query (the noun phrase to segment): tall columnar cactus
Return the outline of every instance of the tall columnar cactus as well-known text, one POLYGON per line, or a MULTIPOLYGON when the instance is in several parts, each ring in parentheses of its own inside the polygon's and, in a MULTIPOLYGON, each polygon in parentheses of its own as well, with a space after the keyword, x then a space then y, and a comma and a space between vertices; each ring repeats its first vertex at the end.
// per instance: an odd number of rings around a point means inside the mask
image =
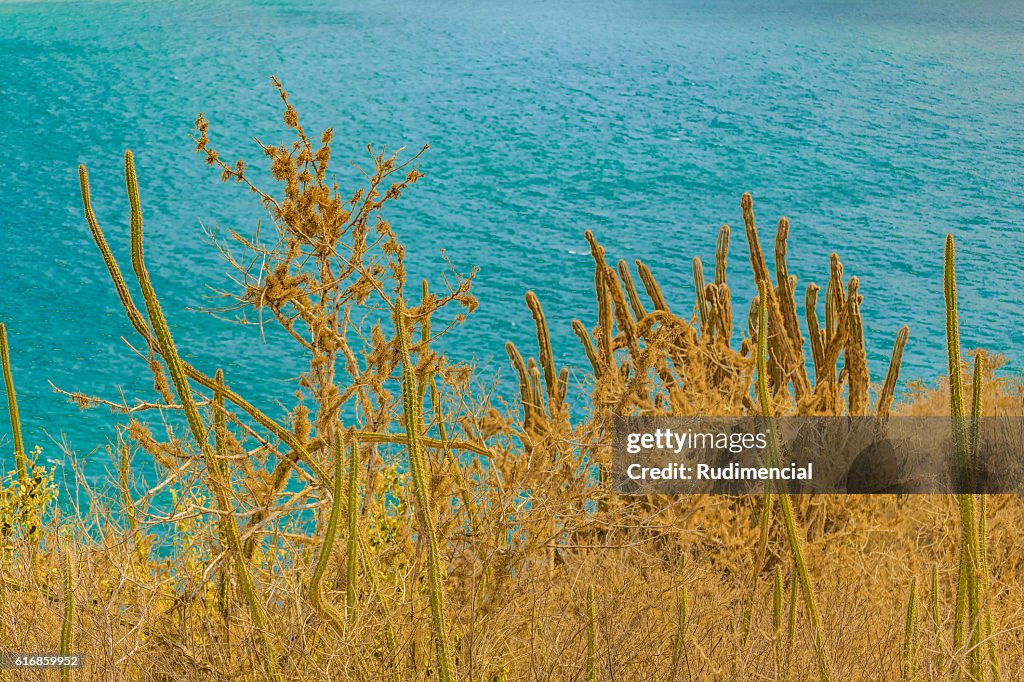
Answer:
POLYGON ((728 225, 723 225, 720 229, 716 246, 715 285, 718 291, 718 310, 719 335, 727 347, 731 342, 732 326, 733 322, 732 311, 731 292, 727 282, 727 266, 730 237, 730 229, 728 225))
MULTIPOLYGON (((180 368, 187 378, 212 391, 220 391, 226 399, 248 414, 255 422, 272 433, 291 448, 297 460, 301 460, 315 475, 318 484, 329 490, 330 478, 327 473, 311 455, 305 444, 289 429, 272 419, 234 391, 225 386, 218 387, 215 380, 179 358, 180 368)), ((79 178, 84 212, 92 237, 100 252, 125 313, 136 332, 144 338, 150 347, 158 348, 159 344, 142 313, 133 300, 119 266, 108 244, 92 209, 88 173, 85 166, 79 166, 79 178)), ((141 227, 141 209, 139 209, 140 231, 141 227)), ((131 152, 127 152, 126 159, 131 158, 131 152)))
POLYGON ((723 282, 717 285, 718 293, 718 304, 719 314, 718 318, 719 328, 719 334, 725 346, 730 346, 731 341, 733 321, 732 310, 731 292, 727 284, 723 282))
POLYGON ((626 346, 632 354, 637 354, 639 350, 638 339, 636 331, 636 325, 619 280, 614 270, 606 266, 604 271, 606 286, 612 305, 615 323, 624 338, 626 346))
POLYGON ((806 287, 805 302, 805 312, 815 377, 815 386, 822 374, 824 364, 825 342, 824 332, 820 328, 820 324, 817 311, 818 294, 820 290, 818 285, 811 283, 806 287))
POLYGON ((830 257, 830 277, 826 289, 826 311, 825 315, 826 325, 826 338, 830 340, 836 332, 840 316, 846 307, 845 294, 845 286, 843 282, 843 267, 838 254, 833 252, 830 257))
MULTIPOLYGON (((823 628, 803 552, 800 536, 790 498, 782 483, 777 481, 776 491, 785 524, 794 566, 794 571, 800 582, 804 596, 805 606, 810 617, 820 680, 826 682, 831 679, 831 668, 823 635, 823 628)), ((770 284, 762 281, 759 285, 757 367, 757 394, 768 435, 770 466, 781 466, 780 448, 773 422, 771 401, 767 381, 767 302, 770 284)))
MULTIPOLYGON (((994 626, 989 591, 991 578, 987 558, 987 494, 979 494, 978 499, 978 541, 981 584, 979 590, 980 597, 984 602, 984 636, 988 649, 990 668, 993 679, 998 682, 1001 678, 1001 668, 996 646, 991 640, 994 633, 994 626)), ((970 430, 968 435, 969 441, 969 452, 973 466, 976 470, 980 445, 980 428, 983 409, 984 365, 983 353, 977 352, 974 359, 970 430)))
POLYGON ((401 377, 404 426, 415 500, 416 515, 427 546, 428 589, 438 676, 442 682, 452 682, 454 676, 449 643, 444 591, 444 578, 439 547, 430 505, 431 495, 428 485, 428 467, 421 441, 420 426, 422 422, 416 388, 415 368, 410 355, 405 308, 401 297, 396 297, 393 312, 402 369, 401 377))
MULTIPOLYGON (((125 154, 125 177, 130 207, 131 253, 132 265, 141 289, 159 352, 166 365, 193 438, 201 450, 208 469, 215 478, 220 466, 210 447, 205 425, 199 413, 192 391, 146 267, 143 250, 143 221, 137 179, 131 151, 125 154)), ((242 557, 241 540, 223 480, 211 484, 227 535, 227 543, 235 557, 239 581, 260 641, 261 661, 269 679, 283 680, 276 656, 266 636, 268 630, 266 618, 256 593, 252 577, 242 557)), ((212 388, 217 389, 218 383, 214 380, 212 388)))
POLYGON ((542 419, 542 415, 545 405, 543 394, 543 384, 540 370, 535 359, 531 356, 527 362, 529 386, 530 388, 531 400, 537 411, 539 420, 542 419))
POLYGON ((626 291, 635 319, 639 320, 646 316, 646 311, 639 295, 627 263, 620 259, 617 264, 617 271, 619 276, 626 291))
POLYGON ((741 199, 741 205, 754 277, 760 291, 759 296, 766 308, 770 326, 773 355, 782 369, 785 380, 792 382, 795 397, 799 400, 808 392, 809 388, 802 359, 802 349, 794 348, 789 339, 778 299, 771 283, 759 239, 754 216, 752 196, 745 192, 741 199))
MULTIPOLYGON (((827 301, 826 330, 822 330, 824 342, 822 364, 816 376, 815 393, 821 411, 826 414, 834 414, 838 407, 839 393, 837 374, 837 364, 840 356, 846 346, 850 330, 849 317, 849 308, 846 304, 846 298, 843 292, 836 293, 832 288, 836 270, 834 269, 826 295, 827 301), (841 307, 835 311, 831 311, 831 307, 840 305, 841 300, 841 307)), ((837 288, 842 289, 841 280, 837 288)))
POLYGON ((12 375, 6 326, 0 322, 0 363, 2 367, 7 399, 8 409, 14 447, 16 469, 19 482, 23 487, 27 486, 29 477, 28 473, 27 458, 22 436, 17 400, 12 375))
POLYGON ((659 285, 649 267, 640 260, 636 260, 635 263, 639 275, 647 293, 655 309, 666 312, 670 312, 668 305, 659 285))
POLYGON ((774 251, 776 268, 777 296, 787 337, 791 347, 795 349, 800 365, 797 369, 803 376, 804 383, 809 383, 806 378, 806 371, 803 360, 803 339, 797 314, 795 295, 796 277, 789 274, 786 258, 790 225, 788 219, 784 217, 778 221, 774 251))
POLYGON ((985 676, 981 639, 984 627, 981 604, 981 554, 986 550, 979 544, 975 499, 969 487, 973 479, 973 464, 966 430, 955 274, 955 246, 952 234, 946 238, 945 252, 944 285, 951 418, 956 461, 959 493, 957 497, 961 521, 961 547, 954 634, 954 649, 964 646, 964 627, 969 628, 970 634, 967 655, 967 671, 972 680, 982 680, 985 676))
POLYGON ((596 379, 600 379, 602 375, 602 366, 599 360, 597 353, 590 335, 586 328, 581 321, 574 319, 571 324, 574 332, 580 341, 584 349, 586 355, 590 363, 596 379))
POLYGON ((912 580, 905 618, 904 639, 902 657, 902 674, 901 678, 903 682, 909 682, 915 677, 917 666, 918 627, 917 600, 917 581, 916 577, 912 580))
POLYGON ((909 327, 905 325, 898 332, 894 345, 887 374, 877 402, 876 413, 879 417, 886 417, 889 413, 895 393, 895 389, 898 382, 903 353, 909 337, 909 327))
POLYGON ((359 532, 358 523, 359 517, 358 513, 359 471, 360 461, 358 443, 354 435, 350 435, 347 481, 348 494, 347 499, 347 529, 348 533, 346 549, 346 606, 349 620, 354 621, 357 614, 358 586, 358 544, 359 532))
POLYGON ((847 298, 849 321, 849 333, 844 354, 848 388, 848 411, 851 416, 862 416, 866 414, 869 401, 870 378, 868 368, 863 323, 860 307, 863 298, 859 293, 859 278, 851 277, 849 284, 849 294, 847 298))
POLYGON ((531 312, 535 324, 539 353, 540 365, 543 371, 543 377, 547 395, 549 415, 553 421, 559 418, 564 412, 563 395, 558 372, 556 371, 549 331, 545 316, 539 300, 534 292, 528 291, 525 296, 527 304, 531 312))
POLYGON ((720 286, 727 283, 727 263, 730 238, 730 227, 724 224, 720 229, 716 246, 716 255, 715 284, 720 286))
MULTIPOLYGON (((933 564, 931 569, 930 582, 930 607, 932 624, 935 629, 935 642, 939 641, 939 627, 942 621, 940 614, 940 598, 938 574, 938 568, 936 564, 933 564)), ((941 651, 937 651, 936 658, 936 664, 937 672, 941 678, 945 670, 945 656, 941 651)))
MULTIPOLYGON (((612 328, 613 324, 612 304, 606 282, 605 271, 607 267, 604 256, 604 250, 598 243, 592 232, 588 230, 584 233, 595 262, 595 289, 598 306, 598 325, 595 333, 600 360, 603 367, 610 368, 614 367, 612 342, 613 336, 612 328)), ((644 274, 641 269, 640 274, 644 274)))
POLYGON ((520 352, 510 340, 505 345, 506 352, 519 380, 520 397, 524 412, 523 426, 525 431, 529 431, 534 427, 539 415, 539 407, 534 404, 534 399, 527 367, 520 352))
MULTIPOLYGON (((983 401, 983 380, 984 362, 982 354, 978 351, 974 358, 972 381, 971 417, 967 434, 967 453, 970 464, 971 471, 977 472, 978 465, 980 430, 983 401)), ((984 496, 980 496, 979 501, 984 501, 984 496)), ((981 560, 984 564, 984 556, 981 560)))
MULTIPOLYGON (((322 579, 330 562, 340 520, 345 502, 345 467, 344 446, 340 434, 336 434, 334 440, 335 473, 332 505, 329 517, 323 532, 323 538, 317 560, 309 584, 309 599, 314 608, 335 631, 340 636, 344 635, 343 617, 332 604, 323 597, 321 586, 322 579)), ((349 506, 350 517, 354 508, 350 501, 349 506)))
POLYGON ((696 305, 702 327, 704 330, 709 323, 710 313, 709 305, 706 296, 706 287, 702 263, 699 257, 694 257, 692 261, 692 269, 696 299, 696 305))

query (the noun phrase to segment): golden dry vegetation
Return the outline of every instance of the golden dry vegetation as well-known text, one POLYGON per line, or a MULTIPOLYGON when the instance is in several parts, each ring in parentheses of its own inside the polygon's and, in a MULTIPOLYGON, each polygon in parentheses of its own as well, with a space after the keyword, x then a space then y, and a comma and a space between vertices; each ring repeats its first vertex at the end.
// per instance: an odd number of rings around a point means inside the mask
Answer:
MULTIPOLYGON (((147 272, 139 185, 130 152, 124 161, 131 222, 130 272, 111 251, 90 203, 88 174, 80 170, 85 217, 154 379, 133 398, 69 394, 84 407, 112 408, 110 455, 120 480, 82 490, 92 498, 87 510, 55 505, 52 476, 22 444, 5 335, 2 352, 18 467, 3 483, 0 569, 0 641, 6 651, 84 653, 87 667, 61 677, 96 680, 878 680, 1017 679, 1024 664, 1021 504, 1012 496, 792 496, 776 489, 757 496, 620 496, 608 484, 611 416, 650 415, 1024 414, 1023 386, 997 372, 1000 359, 979 352, 972 367, 962 366, 956 333, 954 243, 946 244, 951 381, 915 387, 894 403, 906 329, 896 337, 889 375, 875 384, 868 373, 858 282, 833 254, 819 319, 817 285, 805 287, 805 320, 798 315, 796 278, 785 269, 789 222, 779 221, 774 242, 774 282, 765 261, 749 194, 740 204, 757 296, 749 308, 733 305, 728 282, 746 267, 728 260, 730 229, 720 229, 713 281, 693 259, 696 302, 668 301, 644 263, 612 262, 593 234, 585 233, 595 261, 595 308, 571 323, 590 366, 582 379, 556 364, 548 328, 540 299, 524 292, 537 329, 537 348, 506 347, 520 399, 508 406, 441 348, 460 343, 458 325, 475 307, 471 277, 452 266, 432 285, 406 282, 405 247, 382 211, 421 177, 415 159, 374 152, 357 191, 347 195, 330 173, 332 131, 310 139, 281 85, 276 82, 294 144, 261 147, 277 185, 273 191, 256 186, 243 162, 225 163, 212 145, 206 118, 196 120, 195 147, 224 178, 250 190, 267 211, 274 229, 214 236, 236 284, 221 312, 282 327, 306 362, 289 414, 267 415, 231 388, 231 373, 184 362, 147 272), (141 460, 153 461, 160 477, 143 482, 134 472, 141 460), (570 380, 590 391, 586 407, 568 400, 570 380)), ((4 679, 54 679, 58 673, 7 671, 4 679)))

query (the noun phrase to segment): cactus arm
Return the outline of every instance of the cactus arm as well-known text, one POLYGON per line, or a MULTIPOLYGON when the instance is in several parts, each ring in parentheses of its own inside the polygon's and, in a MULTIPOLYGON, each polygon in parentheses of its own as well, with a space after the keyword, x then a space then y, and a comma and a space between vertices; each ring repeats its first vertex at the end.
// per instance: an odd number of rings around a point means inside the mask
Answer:
POLYGON ((21 431, 19 411, 11 369, 9 348, 5 324, 0 323, 0 363, 2 367, 7 399, 8 409, 13 441, 17 474, 19 482, 22 486, 28 486, 28 473, 27 458, 21 431))
MULTIPOLYGON (((181 364, 167 323, 146 269, 143 253, 143 222, 137 180, 132 154, 129 150, 125 156, 125 174, 131 212, 131 252, 133 268, 140 285, 154 332, 190 429, 197 444, 201 449, 208 468, 215 473, 219 468, 210 449, 205 427, 201 418, 185 373, 181 364)), ((220 485, 214 484, 213 488, 219 508, 224 515, 229 546, 235 555, 242 590, 248 602, 250 613, 259 635, 264 654, 261 658, 268 677, 274 680, 283 680, 276 658, 266 638, 267 622, 256 595, 252 577, 242 558, 242 549, 236 521, 230 512, 230 507, 225 492, 220 485)))

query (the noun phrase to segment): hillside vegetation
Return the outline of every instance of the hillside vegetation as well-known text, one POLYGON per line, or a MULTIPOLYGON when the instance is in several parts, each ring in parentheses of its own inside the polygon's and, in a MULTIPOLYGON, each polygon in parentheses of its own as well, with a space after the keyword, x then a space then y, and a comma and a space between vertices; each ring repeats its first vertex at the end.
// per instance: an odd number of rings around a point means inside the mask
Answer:
MULTIPOLYGON (((982 352, 962 363, 957 332, 954 243, 947 241, 945 290, 950 368, 936 368, 937 384, 897 391, 907 328, 895 337, 888 376, 869 376, 858 282, 833 253, 824 291, 812 283, 800 290, 785 266, 790 224, 777 224, 770 274, 749 193, 739 202, 751 267, 729 260, 731 229, 720 228, 713 271, 692 260, 697 301, 668 301, 647 265, 615 259, 587 232, 594 263, 594 306, 577 320, 548 320, 536 294, 523 292, 537 329, 535 349, 505 345, 519 400, 506 405, 473 372, 441 350, 460 343, 459 324, 474 310, 473 275, 451 267, 428 282, 407 282, 404 245, 384 210, 422 177, 411 157, 375 152, 348 194, 330 172, 332 130, 312 138, 276 80, 292 144, 259 147, 275 181, 273 189, 256 186, 245 162, 227 163, 215 149, 205 117, 196 120, 195 148, 224 179, 251 193, 269 214, 264 229, 213 236, 236 285, 219 312, 285 330, 305 364, 288 413, 268 414, 231 388, 230 369, 192 367, 167 323, 144 259, 143 196, 130 151, 124 159, 131 224, 130 269, 111 251, 90 202, 89 175, 79 169, 86 222, 136 337, 131 341, 154 380, 128 397, 69 394, 84 407, 112 409, 109 455, 120 477, 98 488, 79 478, 90 505, 77 513, 20 438, 11 354, 0 336, 17 466, 6 478, 0 500, 0 641, 6 651, 84 653, 85 668, 61 673, 63 679, 130 680, 947 680, 1016 679, 1024 664, 1023 508, 1013 496, 790 496, 780 488, 755 496, 620 496, 609 489, 610 429, 613 415, 1024 414, 1023 386, 999 374, 1000 358, 982 352), (557 366, 548 329, 571 323, 589 364, 585 374, 557 366), (748 307, 732 300, 729 281, 752 274, 760 295, 748 307), (568 401, 570 382, 580 382, 590 395, 586 407, 568 401), (157 478, 135 475, 152 460, 157 478)), ((53 679, 56 673, 5 670, 4 680, 53 679)))

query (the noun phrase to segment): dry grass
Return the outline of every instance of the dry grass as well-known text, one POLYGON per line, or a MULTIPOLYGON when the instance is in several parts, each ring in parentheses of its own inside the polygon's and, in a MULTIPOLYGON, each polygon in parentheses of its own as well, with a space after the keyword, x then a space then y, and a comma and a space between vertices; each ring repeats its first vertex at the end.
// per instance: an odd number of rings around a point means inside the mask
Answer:
MULTIPOLYGON (((805 324, 797 318, 796 282, 784 266, 790 224, 780 220, 775 240, 775 283, 767 271, 749 194, 740 201, 754 278, 761 293, 746 317, 734 313, 727 274, 730 229, 720 231, 713 284, 706 284, 699 260, 693 264, 700 297, 694 304, 667 301, 647 266, 635 263, 640 291, 625 260, 610 266, 596 237, 586 233, 595 261, 595 327, 571 321, 592 368, 590 409, 567 402, 568 368, 557 368, 541 300, 525 294, 538 331, 536 359, 507 345, 521 400, 510 408, 494 398, 467 368, 438 351, 438 336, 455 344, 458 324, 473 310, 472 279, 450 268, 438 293, 405 283, 404 247, 381 211, 420 177, 413 161, 377 153, 357 192, 344 196, 329 174, 331 132, 312 142, 278 83, 294 145, 261 147, 280 186, 275 194, 253 184, 243 162, 225 164, 210 143, 206 119, 197 120, 196 147, 221 174, 253 191, 276 228, 269 234, 229 232, 218 244, 238 284, 220 311, 283 327, 307 362, 288 415, 266 415, 230 388, 230 377, 206 373, 180 360, 145 269, 141 204, 130 156, 125 165, 132 216, 132 267, 145 301, 139 307, 89 205, 88 175, 81 169, 87 221, 153 373, 152 393, 122 404, 75 394, 80 404, 113 406, 111 461, 121 474, 78 515, 56 512, 41 466, 5 480, 0 588, 0 639, 8 651, 57 651, 70 646, 88 659, 72 678, 101 680, 424 679, 509 680, 841 680, 991 678, 995 662, 1006 680, 1024 668, 1024 561, 1018 532, 1024 517, 1016 497, 991 497, 982 506, 978 595, 990 617, 984 622, 955 624, 962 549, 962 508, 952 496, 630 497, 612 495, 607 482, 610 417, 631 414, 950 414, 949 384, 913 387, 909 400, 890 406, 907 332, 900 332, 884 387, 868 377, 857 278, 844 279, 841 261, 833 255, 822 323, 816 309, 818 286, 807 287, 805 324), (132 473, 133 459, 154 459, 160 478, 141 484, 132 473), (972 656, 970 641, 984 647, 988 657, 972 656), (432 328, 433 315, 451 324, 432 328), (970 634, 955 647, 956 630, 970 634), (42 509, 50 523, 33 523, 42 509)), ((986 414, 1024 414, 1022 385, 997 375, 998 358, 980 356, 977 394, 986 414)), ((7 675, 6 679, 51 679, 48 673, 7 675)))

